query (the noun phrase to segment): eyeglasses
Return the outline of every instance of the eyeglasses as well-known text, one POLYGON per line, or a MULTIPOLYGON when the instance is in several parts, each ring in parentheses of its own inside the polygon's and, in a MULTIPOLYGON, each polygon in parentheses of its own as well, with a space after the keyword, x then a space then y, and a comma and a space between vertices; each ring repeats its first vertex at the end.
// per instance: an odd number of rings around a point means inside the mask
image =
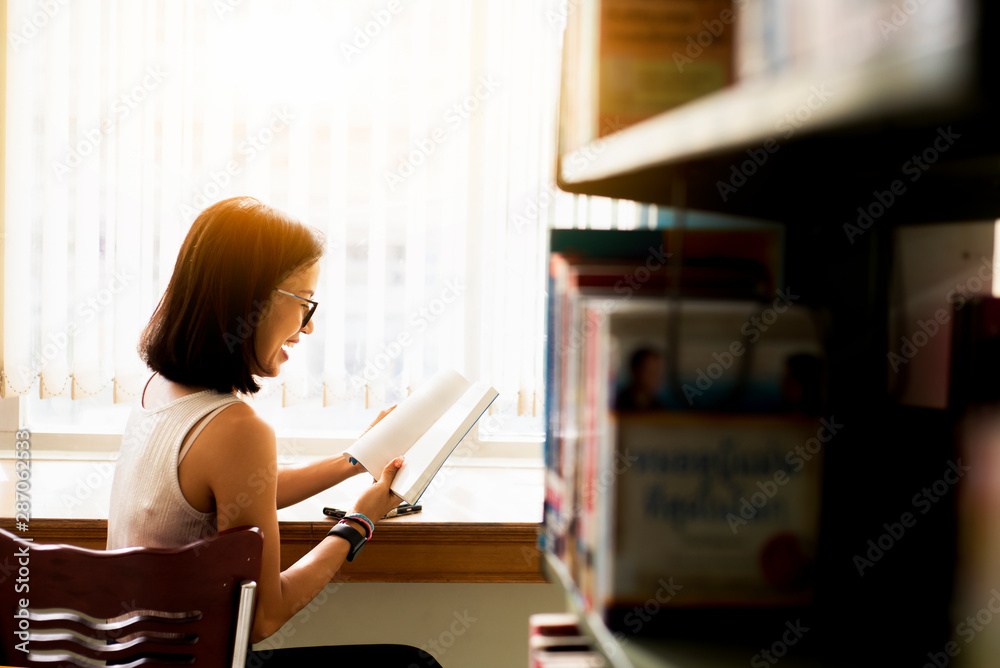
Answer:
POLYGON ((275 288, 275 291, 290 296, 308 303, 311 305, 307 312, 305 314, 302 321, 301 327, 305 328, 313 315, 318 305, 318 302, 280 289, 275 288))

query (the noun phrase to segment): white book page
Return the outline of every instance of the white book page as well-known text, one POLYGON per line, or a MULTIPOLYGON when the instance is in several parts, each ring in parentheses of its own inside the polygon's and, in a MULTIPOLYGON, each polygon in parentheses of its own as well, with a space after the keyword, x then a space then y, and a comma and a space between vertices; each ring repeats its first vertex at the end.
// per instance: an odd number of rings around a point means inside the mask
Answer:
POLYGON ((485 383, 476 383, 469 388, 456 403, 447 410, 441 418, 424 433, 407 453, 404 465, 397 473, 391 486, 392 491, 414 505, 444 462, 497 395, 497 391, 485 383))
MULTIPOLYGON (((468 388, 470 383, 454 370, 444 370, 425 382, 411 395, 347 449, 344 454, 355 458, 377 480, 388 463, 397 456, 403 455, 468 388)), ((405 463, 403 469, 397 472, 397 476, 407 467, 405 463)))

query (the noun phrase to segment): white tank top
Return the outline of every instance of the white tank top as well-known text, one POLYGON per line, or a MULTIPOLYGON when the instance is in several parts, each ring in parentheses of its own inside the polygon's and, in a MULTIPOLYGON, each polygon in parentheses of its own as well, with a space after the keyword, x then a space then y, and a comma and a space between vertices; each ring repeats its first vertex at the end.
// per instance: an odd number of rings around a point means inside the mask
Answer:
POLYGON ((153 547, 177 547, 217 533, 216 512, 205 513, 191 506, 183 495, 179 484, 178 467, 187 450, 207 423, 227 406, 243 400, 233 394, 226 394, 210 389, 184 396, 151 409, 141 406, 145 389, 131 412, 125 429, 113 479, 109 514, 107 549, 138 546, 153 547), (210 416, 192 432, 192 428, 206 415, 210 416))

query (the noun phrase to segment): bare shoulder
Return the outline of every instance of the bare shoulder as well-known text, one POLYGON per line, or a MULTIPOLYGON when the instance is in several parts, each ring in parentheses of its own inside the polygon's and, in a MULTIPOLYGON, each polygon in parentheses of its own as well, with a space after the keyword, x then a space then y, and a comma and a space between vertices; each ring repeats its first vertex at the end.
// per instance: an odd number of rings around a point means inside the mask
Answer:
POLYGON ((258 451, 273 452, 276 445, 275 431, 271 425, 257 415, 253 408, 241 400, 226 407, 207 424, 200 438, 204 438, 212 442, 216 447, 227 448, 237 448, 245 452, 258 451))
POLYGON ((219 413, 217 419, 233 426, 239 425, 246 427, 271 429, 271 426, 256 413, 251 406, 244 401, 235 401, 219 413))

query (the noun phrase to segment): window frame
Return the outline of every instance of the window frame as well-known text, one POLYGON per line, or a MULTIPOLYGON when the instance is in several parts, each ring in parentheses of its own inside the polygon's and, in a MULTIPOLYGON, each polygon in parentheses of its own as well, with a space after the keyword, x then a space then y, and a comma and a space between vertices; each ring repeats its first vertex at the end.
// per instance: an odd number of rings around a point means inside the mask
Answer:
MULTIPOLYGON (((0 399, 0 433, 3 437, 0 453, 3 458, 14 457, 14 433, 20 429, 29 430, 32 456, 41 454, 46 458, 106 458, 117 453, 120 449, 122 434, 109 432, 93 433, 74 431, 35 431, 27 418, 27 394, 0 399)), ((464 459, 489 461, 520 460, 527 462, 542 462, 544 437, 526 436, 522 438, 480 439, 478 422, 463 441, 458 456, 464 459)), ((357 439, 334 436, 327 437, 283 435, 279 433, 277 439, 279 463, 287 463, 292 456, 319 457, 342 452, 357 439)))

